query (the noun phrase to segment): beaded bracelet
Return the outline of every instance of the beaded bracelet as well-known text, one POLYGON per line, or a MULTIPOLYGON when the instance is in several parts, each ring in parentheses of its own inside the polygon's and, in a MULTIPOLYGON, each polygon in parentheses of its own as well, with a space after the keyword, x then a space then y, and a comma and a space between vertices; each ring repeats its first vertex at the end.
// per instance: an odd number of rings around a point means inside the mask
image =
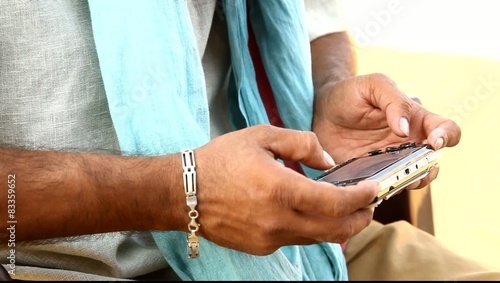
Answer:
POLYGON ((199 229, 200 224, 195 221, 198 217, 198 211, 195 209, 197 204, 196 175, 195 167, 196 167, 194 154, 193 150, 188 149, 181 152, 182 158, 183 172, 184 186, 186 197, 186 202, 188 207, 190 207, 189 216, 191 220, 188 225, 187 243, 188 254, 188 258, 195 258, 199 257, 199 239, 196 233, 199 229))

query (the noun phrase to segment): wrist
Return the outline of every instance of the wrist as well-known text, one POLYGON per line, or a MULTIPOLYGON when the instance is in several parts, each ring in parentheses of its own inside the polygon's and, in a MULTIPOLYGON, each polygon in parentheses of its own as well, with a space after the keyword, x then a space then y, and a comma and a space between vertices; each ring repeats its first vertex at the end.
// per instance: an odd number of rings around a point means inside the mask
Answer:
POLYGON ((99 224, 103 226, 99 229, 105 232, 120 231, 167 230, 182 230, 181 221, 183 220, 181 212, 185 203, 182 186, 182 165, 179 160, 179 154, 171 154, 166 156, 151 157, 137 156, 117 157, 110 160, 108 164, 89 173, 95 192, 94 198, 101 198, 96 200, 91 213, 95 213, 103 219, 99 224))
POLYGON ((342 80, 356 75, 357 72, 356 67, 356 57, 354 49, 349 36, 347 32, 336 32, 318 38, 311 42, 312 69, 315 94, 326 85, 331 83, 335 83, 342 80))
MULTIPOLYGON (((186 226, 186 200, 183 187, 183 182, 181 157, 179 153, 162 156, 149 158, 148 164, 141 176, 137 176, 134 180, 138 180, 137 187, 134 191, 135 197, 131 199, 132 203, 135 207, 132 211, 142 211, 142 213, 135 215, 136 226, 141 230, 150 230, 171 231, 175 230, 184 231, 186 226)), ((133 181, 128 184, 133 186, 133 181)))

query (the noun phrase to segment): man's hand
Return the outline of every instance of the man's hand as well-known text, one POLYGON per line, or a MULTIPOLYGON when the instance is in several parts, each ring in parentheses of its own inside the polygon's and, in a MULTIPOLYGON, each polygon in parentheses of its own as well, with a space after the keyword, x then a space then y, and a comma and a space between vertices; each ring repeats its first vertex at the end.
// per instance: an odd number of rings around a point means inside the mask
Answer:
POLYGON ((299 161, 313 168, 324 169, 332 167, 331 158, 325 154, 314 133, 290 130, 264 125, 259 125, 224 135, 215 139, 195 151, 197 165, 198 191, 198 206, 201 235, 219 245, 257 255, 265 255, 273 252, 282 246, 296 244, 309 244, 321 242, 343 242, 363 229, 371 222, 373 210, 365 208, 374 198, 379 190, 377 181, 364 182, 348 189, 340 187, 324 182, 316 182, 284 166, 274 159, 278 159, 299 161))
MULTIPOLYGON (((222 246, 257 255, 269 254, 286 245, 325 242, 343 242, 366 227, 372 219, 373 210, 365 208, 374 198, 379 190, 377 182, 366 182, 349 189, 338 187, 325 182, 316 182, 282 165, 277 159, 300 161, 313 168, 326 169, 334 166, 331 157, 323 151, 314 133, 290 130, 270 126, 260 125, 221 136, 195 150, 197 178, 200 235, 222 246)), ((16 205, 15 220, 23 224, 16 228, 16 241, 25 241, 108 232, 146 230, 169 231, 188 231, 189 213, 183 188, 181 158, 178 153, 155 157, 26 150, 0 147, 0 175, 15 174, 17 191, 15 197, 16 205)), ((8 225, 5 220, 0 226, 0 243, 8 241, 8 225)), ((1 190, 0 199, 7 201, 7 190, 1 190)), ((7 212, 6 201, 0 207, 7 212)))
MULTIPOLYGON (((353 157, 357 157, 375 149, 383 149, 388 146, 398 145, 407 141, 413 141, 419 143, 426 141, 436 150, 446 146, 454 146, 459 142, 461 134, 459 126, 451 120, 432 113, 413 101, 397 88, 394 82, 386 76, 381 74, 371 74, 362 76, 353 77, 330 84, 326 83, 320 89, 316 89, 315 106, 313 129, 325 150, 330 153, 337 163, 341 163, 353 157)), ((425 178, 410 188, 423 187, 437 177, 438 171, 437 167, 425 178)))

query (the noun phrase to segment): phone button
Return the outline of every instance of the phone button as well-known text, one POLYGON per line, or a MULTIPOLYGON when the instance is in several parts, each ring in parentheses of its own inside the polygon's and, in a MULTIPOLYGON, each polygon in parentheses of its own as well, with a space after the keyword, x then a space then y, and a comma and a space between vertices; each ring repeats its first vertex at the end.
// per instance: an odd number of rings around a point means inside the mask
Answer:
POLYGON ((378 149, 379 150, 375 150, 368 152, 368 155, 371 156, 377 155, 382 153, 382 150, 378 149))
POLYGON ((400 148, 398 147, 387 147, 386 150, 386 152, 394 152, 399 151, 400 148))
POLYGON ((414 142, 407 142, 402 144, 398 147, 401 149, 411 148, 415 148, 416 147, 416 143, 414 142))

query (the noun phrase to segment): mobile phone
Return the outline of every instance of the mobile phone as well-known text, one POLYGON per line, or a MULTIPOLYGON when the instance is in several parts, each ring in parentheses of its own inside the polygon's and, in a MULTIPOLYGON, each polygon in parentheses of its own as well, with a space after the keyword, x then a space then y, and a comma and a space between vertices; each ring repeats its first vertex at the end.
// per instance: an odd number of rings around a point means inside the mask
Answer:
POLYGON ((323 181, 331 183, 337 186, 347 186, 354 185, 364 180, 378 180, 380 183, 380 192, 370 205, 376 207, 384 200, 388 199, 399 192, 410 184, 426 176, 433 167, 436 166, 441 155, 440 150, 433 150, 431 146, 426 144, 422 144, 418 145, 414 142, 407 142, 398 146, 388 147, 384 150, 373 150, 363 156, 353 158, 328 170, 314 179, 317 181, 323 181))

